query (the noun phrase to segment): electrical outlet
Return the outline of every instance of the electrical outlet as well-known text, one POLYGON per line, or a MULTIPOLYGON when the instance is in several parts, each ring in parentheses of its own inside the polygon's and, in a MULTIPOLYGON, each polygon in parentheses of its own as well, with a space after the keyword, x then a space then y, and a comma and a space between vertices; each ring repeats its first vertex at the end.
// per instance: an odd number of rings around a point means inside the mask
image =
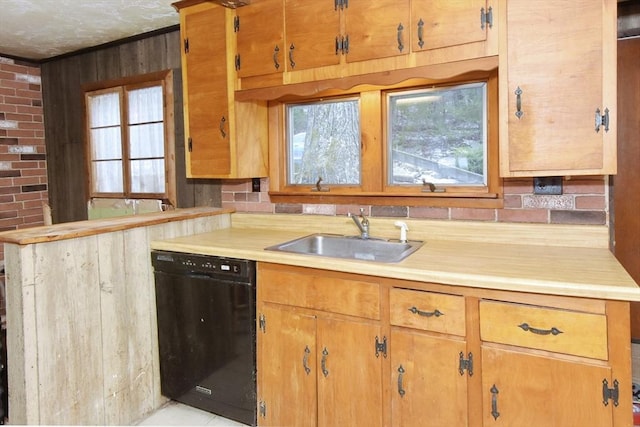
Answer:
POLYGON ((260 178, 252 178, 252 192, 260 192, 260 178))
POLYGON ((534 194, 539 195, 560 195, 563 193, 562 182, 562 177, 538 177, 534 179, 534 194))

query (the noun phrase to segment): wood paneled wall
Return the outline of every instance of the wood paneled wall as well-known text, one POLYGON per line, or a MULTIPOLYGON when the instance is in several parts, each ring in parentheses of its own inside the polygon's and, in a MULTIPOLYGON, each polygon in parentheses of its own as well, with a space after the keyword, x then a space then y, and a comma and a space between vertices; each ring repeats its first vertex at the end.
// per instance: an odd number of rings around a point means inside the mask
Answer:
POLYGON ((87 219, 87 181, 85 177, 83 100, 82 91, 83 84, 132 76, 170 69, 174 69, 175 91, 176 173, 177 207, 221 206, 220 183, 216 180, 192 180, 185 177, 183 120, 179 29, 170 31, 135 40, 127 41, 48 61, 41 65, 46 146, 48 163, 49 197, 54 223, 74 221, 87 219))

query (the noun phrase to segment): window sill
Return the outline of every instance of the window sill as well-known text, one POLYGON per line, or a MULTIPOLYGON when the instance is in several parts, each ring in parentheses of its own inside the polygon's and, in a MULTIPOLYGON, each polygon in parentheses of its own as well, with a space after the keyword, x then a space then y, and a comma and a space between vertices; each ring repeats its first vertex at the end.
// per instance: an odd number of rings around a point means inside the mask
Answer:
POLYGON ((298 193, 290 192, 268 192, 271 202, 276 203, 335 204, 356 204, 402 206, 421 206, 465 208, 485 208, 492 209, 503 208, 504 201, 500 194, 492 193, 477 194, 465 193, 452 193, 386 194, 377 193, 339 194, 328 191, 315 193, 303 192, 298 193))

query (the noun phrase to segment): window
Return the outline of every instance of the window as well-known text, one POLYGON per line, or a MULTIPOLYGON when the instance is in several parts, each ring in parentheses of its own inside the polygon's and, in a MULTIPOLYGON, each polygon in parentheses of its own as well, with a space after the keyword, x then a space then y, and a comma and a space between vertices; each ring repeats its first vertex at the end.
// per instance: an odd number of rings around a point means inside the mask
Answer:
POLYGON ((339 99, 311 103, 287 105, 288 141, 288 182, 295 185, 302 184, 315 184, 320 178, 325 184, 344 185, 360 185, 360 137, 359 104, 357 99, 339 99))
POLYGON ((270 193, 274 202, 322 202, 481 207, 500 207, 502 191, 498 168, 497 70, 483 72, 472 72, 449 81, 435 82, 424 79, 413 79, 391 86, 364 85, 345 91, 331 91, 331 95, 310 99, 277 102, 270 105, 271 123, 282 123, 281 131, 271 132, 272 155, 270 159, 270 193))
POLYGON ((427 182, 439 186, 487 186, 487 121, 486 82, 416 90, 404 91, 387 94, 388 110, 387 144, 390 174, 387 179, 389 185, 413 185, 427 182))
POLYGON ((171 86, 173 74, 169 71, 135 78, 123 84, 115 85, 106 84, 99 89, 85 91, 85 102, 87 121, 87 154, 91 197, 147 198, 162 199, 171 203, 175 193, 174 167, 171 163, 173 156, 173 124, 171 123, 173 102, 171 86))

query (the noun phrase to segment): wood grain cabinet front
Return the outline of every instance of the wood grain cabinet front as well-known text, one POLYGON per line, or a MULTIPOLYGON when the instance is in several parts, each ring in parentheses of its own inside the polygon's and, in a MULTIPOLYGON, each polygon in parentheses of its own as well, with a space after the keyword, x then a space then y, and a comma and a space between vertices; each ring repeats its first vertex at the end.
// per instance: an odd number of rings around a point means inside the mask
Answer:
POLYGON ((181 55, 182 62, 185 135, 186 175, 190 178, 243 178, 267 176, 268 141, 267 122, 267 107, 265 102, 236 102, 234 97, 233 32, 227 27, 233 16, 232 10, 209 3, 193 4, 189 1, 175 3, 180 12, 183 48, 181 55))
POLYGON ((612 426, 622 399, 630 400, 629 390, 621 384, 628 383, 629 378, 614 376, 609 351, 608 329, 612 325, 605 313, 595 313, 495 301, 480 301, 480 330, 482 342, 482 380, 484 413, 483 426, 496 426, 500 425, 519 426, 542 425, 554 427, 574 425, 612 426))
POLYGON ((525 0, 503 1, 501 27, 506 29, 505 36, 500 39, 499 67, 500 95, 500 153, 501 175, 505 177, 530 176, 596 175, 616 173, 616 28, 617 4, 615 0, 578 0, 570 2, 533 2, 525 0))
POLYGON ((628 427, 632 423, 629 317, 629 302, 532 294, 384 278, 260 262, 258 266, 257 302, 258 324, 258 421, 260 425, 332 426, 336 425, 514 427, 542 426, 557 427, 575 426, 628 427))
POLYGON ((290 268, 261 263, 258 268, 258 330, 257 334, 258 408, 258 424, 268 426, 321 426, 354 425, 381 426, 383 401, 382 368, 386 353, 385 341, 379 321, 373 319, 379 316, 379 285, 317 270, 290 268), (365 308, 361 310, 357 308, 361 303, 365 308))
POLYGON ((393 426, 461 426, 468 425, 468 378, 473 375, 473 356, 468 350, 465 334, 465 301, 463 296, 396 288, 391 288, 389 296, 391 332, 390 346, 391 378, 391 421, 393 426))

